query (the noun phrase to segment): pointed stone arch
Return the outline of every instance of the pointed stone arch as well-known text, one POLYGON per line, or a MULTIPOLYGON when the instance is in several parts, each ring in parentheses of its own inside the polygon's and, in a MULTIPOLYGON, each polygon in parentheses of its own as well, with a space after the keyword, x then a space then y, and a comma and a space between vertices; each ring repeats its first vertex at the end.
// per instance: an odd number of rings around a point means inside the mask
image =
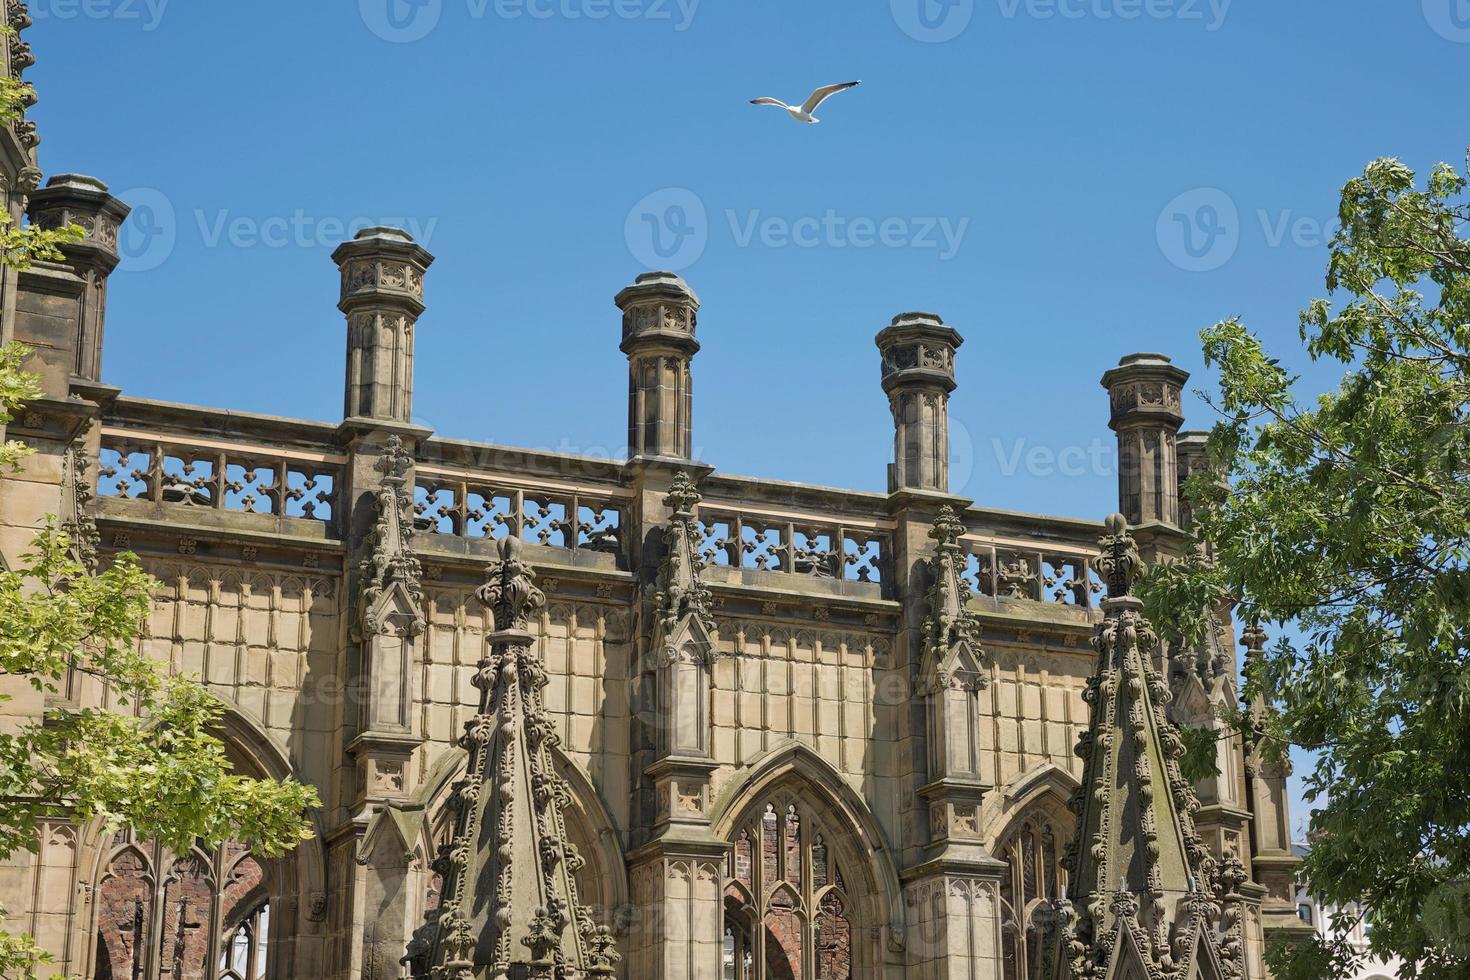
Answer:
POLYGON ((881 974, 887 962, 900 962, 904 932, 902 895, 890 845, 864 800, 831 764, 803 743, 789 742, 770 751, 739 774, 719 793, 710 813, 713 833, 733 846, 724 882, 727 956, 761 956, 754 976, 771 980, 783 976, 778 960, 764 955, 774 941, 788 954, 799 948, 806 968, 795 975, 817 977, 820 962, 830 963, 829 975, 840 979, 881 974), (798 948, 796 931, 782 935, 779 924, 787 914, 803 937, 798 948), (774 901, 789 893, 799 896, 789 909, 774 901), (780 835, 775 852, 769 839, 772 819, 780 835), (830 941, 833 929, 843 932, 841 942, 830 941))
POLYGON ((991 853, 1006 865, 997 890, 1001 969, 1004 974, 1024 978, 1041 976, 1048 951, 1049 935, 1046 922, 1053 902, 1066 896, 1067 877, 1060 863, 1074 831, 1075 817, 1068 808, 1068 801, 1080 783, 1056 764, 1045 764, 1017 778, 1000 794, 988 825, 994 829, 989 836, 991 853))
POLYGON ((988 832, 985 836, 993 850, 1000 840, 1008 835, 1022 816, 1039 808, 1045 810, 1060 822, 1070 826, 1074 819, 1070 814, 1069 807, 1071 799, 1080 786, 1079 780, 1068 771, 1053 763, 1046 763, 1018 776, 987 804, 984 822, 988 832))
MULTIPOLYGON (((132 955, 173 956, 182 951, 211 971, 217 967, 229 937, 248 919, 255 930, 262 922, 255 913, 268 908, 269 932, 261 945, 267 949, 268 980, 296 976, 308 964, 321 962, 323 923, 327 909, 325 859, 320 812, 311 813, 315 837, 301 842, 289 856, 276 859, 254 858, 246 847, 231 842, 209 852, 195 847, 185 854, 172 854, 153 841, 138 840, 130 831, 108 832, 101 821, 93 821, 82 832, 85 875, 93 897, 86 915, 79 917, 81 962, 99 977, 129 977, 132 955), (183 944, 162 934, 200 936, 183 944), (211 907, 202 907, 205 894, 213 897, 211 907), (117 974, 123 963, 127 957, 128 972, 117 974)), ((222 698, 225 707, 217 733, 235 770, 253 778, 286 779, 296 775, 285 748, 234 704, 222 698)))

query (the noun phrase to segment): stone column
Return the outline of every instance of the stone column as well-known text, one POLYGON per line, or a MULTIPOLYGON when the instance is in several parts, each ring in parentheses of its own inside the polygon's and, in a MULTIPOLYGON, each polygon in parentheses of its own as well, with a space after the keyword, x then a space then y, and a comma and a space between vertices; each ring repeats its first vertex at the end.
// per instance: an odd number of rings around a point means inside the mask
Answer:
POLYGON ((30 219, 39 227, 53 229, 70 225, 80 226, 86 235, 82 241, 64 247, 62 268, 76 278, 75 283, 39 272, 22 278, 26 295, 19 299, 17 338, 27 344, 46 365, 47 390, 60 389, 73 378, 96 383, 100 378, 108 277, 120 262, 117 250, 120 225, 131 209, 108 192, 107 185, 96 178, 74 174, 52 176, 46 187, 31 194, 29 206, 30 219))
POLYGON ((948 396, 956 389, 954 365, 955 353, 964 339, 935 314, 909 313, 898 316, 875 338, 882 355, 883 389, 889 398, 895 426, 895 460, 889 471, 889 492, 908 490, 949 492, 948 396))
POLYGON ((332 257, 341 269, 341 299, 338 307, 347 316, 348 330, 344 417, 409 422, 412 418, 414 326, 424 310, 424 276, 434 257, 399 228, 376 227, 365 229, 337 248, 332 257))
POLYGON ((1103 376, 1102 385, 1108 389, 1112 406, 1110 426, 1117 434, 1119 451, 1119 506, 1124 515, 1133 526, 1159 522, 1176 528, 1180 523, 1176 437, 1182 423, 1181 394, 1189 375, 1161 354, 1141 353, 1127 356, 1103 376))
POLYGON ((691 362, 700 347, 696 339, 698 299, 690 287, 678 276, 665 271, 639 275, 635 283, 619 292, 614 301, 623 312, 622 340, 620 348, 629 358, 629 457, 651 456, 692 459, 692 395, 691 362))

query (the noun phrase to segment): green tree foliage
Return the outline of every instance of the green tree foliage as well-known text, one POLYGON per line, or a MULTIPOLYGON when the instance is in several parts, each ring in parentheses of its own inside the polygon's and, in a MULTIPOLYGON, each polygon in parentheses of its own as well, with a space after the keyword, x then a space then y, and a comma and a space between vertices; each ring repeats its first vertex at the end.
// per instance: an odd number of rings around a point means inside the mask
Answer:
MULTIPOLYGON (((126 825, 179 851, 197 842, 208 846, 239 839, 267 857, 283 853, 311 834, 308 811, 318 805, 315 791, 296 782, 250 779, 235 773, 216 734, 224 706, 194 680, 168 675, 167 667, 139 651, 138 638, 156 586, 131 555, 124 555, 98 574, 74 559, 67 535, 48 523, 13 569, 0 562, 0 683, 45 694, 61 691, 68 678, 92 677, 108 685, 111 708, 56 708, 33 720, 13 719, 0 730, 0 855, 37 847, 37 820, 62 813, 80 821, 99 819, 113 827, 126 825)), ((0 264, 21 270, 35 260, 62 258, 58 246, 82 238, 78 226, 49 230, 15 226, 0 212, 0 264)), ((22 371, 23 348, 12 344, 0 349, 0 426, 40 391, 36 378, 22 371)), ((0 931, 0 978, 34 980, 50 958, 28 935, 0 931)), ((11 123, 34 98, 29 86, 0 73, 0 126, 11 123)), ((0 474, 14 471, 31 452, 23 443, 0 442, 0 474)))
MULTIPOLYGON (((1372 910, 1371 951, 1410 963, 1408 976, 1464 977, 1470 969, 1465 883, 1470 877, 1470 428, 1470 213, 1466 175, 1446 164, 1436 167, 1422 186, 1404 163, 1382 158, 1345 186, 1327 274, 1327 298, 1314 300, 1300 316, 1300 333, 1310 359, 1342 365, 1339 387, 1308 402, 1299 397, 1297 379, 1236 319, 1203 331, 1205 357, 1222 376, 1214 404, 1222 416, 1208 443, 1214 469, 1187 489, 1199 506, 1198 547, 1189 558, 1153 569, 1145 587, 1154 622, 1170 624, 1177 639, 1196 639, 1205 627, 1205 611, 1232 595, 1242 619, 1275 625, 1279 640, 1247 671, 1245 700, 1263 696, 1277 709, 1250 719, 1253 739, 1279 752, 1296 745, 1317 753, 1305 790, 1324 803, 1311 816, 1312 849, 1301 874, 1319 900, 1351 909, 1356 902, 1372 910), (1223 504, 1210 502, 1223 473, 1233 486, 1223 504)), ((1293 980, 1340 976, 1357 954, 1339 939, 1271 951, 1277 977, 1293 980)))

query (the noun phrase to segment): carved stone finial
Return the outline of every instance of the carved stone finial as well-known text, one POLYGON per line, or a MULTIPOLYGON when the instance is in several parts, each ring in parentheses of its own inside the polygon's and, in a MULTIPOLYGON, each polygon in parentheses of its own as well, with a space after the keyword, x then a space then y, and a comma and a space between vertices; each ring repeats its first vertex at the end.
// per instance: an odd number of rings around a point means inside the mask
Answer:
POLYGON ((930 691, 956 685, 979 688, 985 686, 987 679, 979 670, 975 658, 979 653, 979 621, 969 607, 972 594, 969 584, 964 577, 965 557, 960 541, 966 529, 953 507, 945 506, 928 536, 937 543, 937 554, 929 561, 932 579, 928 595, 929 614, 924 625, 925 657, 921 685, 930 691), (959 649, 963 644, 969 648, 962 656, 959 649))
POLYGON ((1123 515, 1115 513, 1108 518, 1105 524, 1106 533, 1101 539, 1101 554, 1099 560, 1099 569, 1107 583, 1109 598, 1118 598, 1132 595, 1132 589, 1143 564, 1127 521, 1123 515))
POLYGON ((496 630, 525 629, 531 615, 545 604, 545 594, 534 585, 535 574, 530 565, 521 557, 522 543, 517 537, 512 536, 500 540, 498 548, 500 558, 489 565, 485 584, 476 593, 481 602, 493 610, 496 630))
POLYGON ((423 631, 425 621, 422 609, 422 567, 410 543, 414 534, 411 499, 406 489, 407 475, 414 462, 397 436, 392 436, 374 467, 384 475, 383 485, 376 494, 377 518, 370 535, 372 551, 359 565, 363 583, 360 587, 358 634, 363 638, 385 633, 414 637, 423 631))
POLYGON ((91 506, 94 495, 92 488, 93 482, 88 476, 91 461, 84 434, 79 436, 68 448, 65 460, 65 484, 69 491, 64 500, 65 507, 61 527, 69 536, 72 556, 88 571, 95 572, 98 566, 98 554, 101 538, 91 506))
POLYGON ((1193 816, 1200 804, 1179 766, 1184 741, 1165 713, 1171 694, 1153 665, 1158 638, 1136 602, 1128 600, 1142 564, 1126 519, 1116 514, 1108 518, 1098 566, 1108 582, 1110 596, 1092 642, 1098 651, 1097 667, 1082 697, 1090 706, 1090 723, 1075 749, 1084 762, 1081 787, 1071 803, 1079 821, 1065 861, 1071 873, 1067 897, 1081 910, 1067 977, 1140 976, 1179 980, 1205 975, 1201 954, 1220 964, 1228 958, 1228 931, 1219 921, 1219 906, 1209 898, 1221 881, 1218 865, 1195 827, 1193 816))
POLYGON ((681 471, 675 478, 664 503, 673 510, 665 533, 666 553, 659 572, 659 587, 655 600, 665 642, 673 641, 687 619, 697 622, 707 635, 714 630, 712 594, 700 577, 706 563, 698 551, 698 528, 694 514, 702 498, 691 478, 681 471))
POLYGON ((929 533, 929 537, 937 543, 940 550, 945 551, 958 550, 960 540, 967 529, 952 506, 944 506, 935 524, 929 533))
POLYGON ((675 517, 691 517, 702 500, 702 496, 687 473, 679 472, 673 480, 669 494, 664 499, 664 504, 672 509, 675 517))
POLYGON ((610 975, 604 966, 612 952, 598 944, 590 908, 579 901, 575 876, 585 863, 569 840, 564 813, 572 798, 555 767, 554 753, 560 739, 542 693, 549 682, 541 651, 524 626, 545 601, 516 536, 499 541, 499 559, 492 563, 478 597, 494 611, 496 631, 488 637, 489 650, 479 665, 474 685, 481 691, 479 707, 461 743, 468 753, 467 778, 455 786, 455 831, 448 853, 435 936, 424 962, 434 980, 505 980, 510 977, 547 980, 610 975))
POLYGON ((408 475, 414 464, 413 456, 404 448, 402 438, 392 434, 388 439, 384 450, 374 467, 383 477, 383 482, 391 486, 401 487, 406 485, 408 475))
POLYGON ((1242 633, 1241 638, 1242 644, 1245 648, 1247 661, 1255 660, 1263 655, 1269 638, 1267 633, 1258 621, 1252 621, 1242 633))

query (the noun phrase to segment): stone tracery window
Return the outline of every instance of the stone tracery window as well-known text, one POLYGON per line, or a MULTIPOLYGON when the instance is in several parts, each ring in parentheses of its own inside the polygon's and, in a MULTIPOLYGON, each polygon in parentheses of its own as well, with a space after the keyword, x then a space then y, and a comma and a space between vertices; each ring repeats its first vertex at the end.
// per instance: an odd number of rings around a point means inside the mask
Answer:
POLYGON ((827 838, 835 831, 823 825, 819 816, 799 802, 772 802, 762 805, 737 831, 726 869, 723 969, 723 980, 853 980, 856 926, 843 868, 827 838))
POLYGON ((1042 940, 1035 916, 1044 904, 1065 894, 1066 876, 1059 863, 1067 839, 1066 832, 1046 814, 1036 813, 1026 817, 1007 837, 996 852, 1009 866, 1001 884, 1002 950, 1003 980, 1040 980, 1042 940))
POLYGON ((210 852, 197 848, 179 856, 154 842, 136 842, 128 831, 116 834, 96 886, 96 946, 94 974, 96 980, 266 980, 270 947, 271 898, 274 884, 270 866, 254 857, 244 845, 230 842, 210 852))

